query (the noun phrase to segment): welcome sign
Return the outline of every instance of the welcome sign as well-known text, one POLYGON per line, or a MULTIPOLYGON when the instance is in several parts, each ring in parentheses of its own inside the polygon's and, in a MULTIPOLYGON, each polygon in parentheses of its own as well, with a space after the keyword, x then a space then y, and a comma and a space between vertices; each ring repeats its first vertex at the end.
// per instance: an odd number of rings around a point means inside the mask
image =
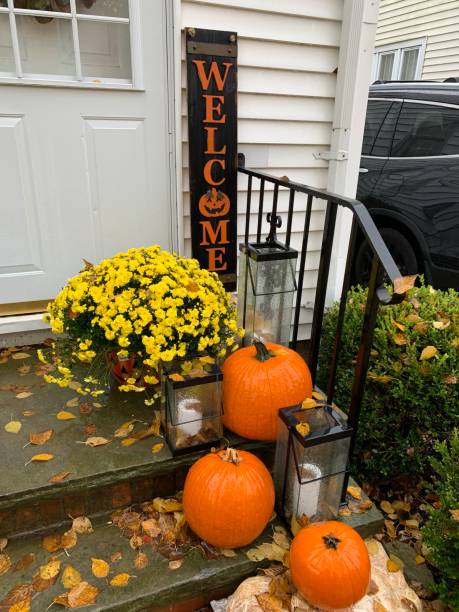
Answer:
POLYGON ((186 29, 189 162, 192 254, 200 263, 201 267, 217 273, 228 291, 236 290, 237 239, 237 33, 191 28, 186 29))

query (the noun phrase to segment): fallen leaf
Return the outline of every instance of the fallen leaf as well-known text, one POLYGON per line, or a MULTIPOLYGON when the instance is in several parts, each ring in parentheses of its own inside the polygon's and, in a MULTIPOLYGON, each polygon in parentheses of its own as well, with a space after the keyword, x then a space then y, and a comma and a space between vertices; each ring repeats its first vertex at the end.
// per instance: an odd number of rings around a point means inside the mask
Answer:
POLYGON ((48 480, 48 483, 57 483, 62 481, 70 475, 72 473, 69 471, 64 471, 66 470, 59 472, 53 476, 48 480))
POLYGON ((73 609, 95 603, 99 592, 97 587, 93 586, 87 582, 83 581, 71 589, 67 595, 67 599, 69 607, 73 609))
POLYGON ((177 373, 173 373, 169 375, 168 378, 175 382, 180 382, 185 380, 185 378, 181 375, 177 373))
POLYGON ((450 509, 449 512, 451 516, 455 522, 459 522, 459 508, 457 509, 450 509))
POLYGON ((423 349, 421 353, 420 360, 427 360, 431 358, 437 354, 438 350, 435 346, 429 345, 423 349))
POLYGON ((288 536, 283 533, 277 532, 276 531, 273 535, 273 540, 277 545, 286 550, 290 550, 291 541, 288 537, 288 536))
POLYGON ((391 502, 392 506, 395 510, 402 510, 408 513, 411 509, 411 504, 402 500, 395 500, 391 502))
POLYGON ((450 326, 451 322, 450 320, 446 319, 442 319, 439 321, 434 321, 432 325, 433 325, 434 328, 438 330, 442 330, 447 328, 450 326))
POLYGON ((143 544, 143 538, 139 535, 134 535, 130 538, 129 542, 130 546, 133 550, 139 549, 143 544))
POLYGON ((124 423, 114 431, 114 437, 124 438, 128 436, 132 431, 134 428, 137 421, 137 419, 133 419, 124 423))
POLYGON ((7 424, 5 424, 4 428, 8 433, 12 433, 16 434, 20 431, 22 427, 22 423, 19 421, 10 420, 7 424))
POLYGON ((151 436, 159 436, 161 424, 160 419, 155 419, 155 421, 145 429, 139 431, 127 438, 124 438, 121 442, 122 446, 127 446, 131 445, 137 441, 144 439, 151 436))
POLYGON ((10 569, 11 565, 11 560, 8 554, 6 553, 0 553, 0 576, 4 574, 10 569))
POLYGON ((384 522, 387 533, 391 539, 395 539, 396 537, 397 536, 395 527, 392 521, 388 520, 385 520, 384 522))
POLYGON ((39 454, 32 456, 32 458, 28 461, 31 462, 46 462, 53 459, 54 455, 53 454, 43 453, 44 454, 39 454))
POLYGON ((16 396, 17 399, 25 399, 33 395, 33 393, 28 391, 25 391, 18 393, 16 396))
POLYGON ((24 364, 17 369, 17 370, 21 377, 29 373, 31 369, 31 365, 28 365, 24 364))
POLYGON ((67 565, 64 570, 62 574, 61 579, 63 586, 67 589, 71 589, 81 583, 81 577, 80 572, 71 566, 67 565))
POLYGON ((387 610, 387 608, 378 601, 374 601, 373 604, 373 612, 389 612, 389 610, 387 610))
POLYGON ((316 400, 311 398, 307 398, 305 399, 304 399, 301 405, 303 409, 310 409, 318 406, 318 404, 316 400))
POLYGON ((122 587, 127 585, 131 576, 129 574, 125 573, 120 573, 116 575, 110 580, 110 585, 113 586, 118 587, 122 587))
POLYGON ((390 502, 386 500, 382 500, 380 504, 381 509, 387 514, 390 514, 394 512, 394 508, 390 502))
POLYGON ((6 547, 8 543, 8 539, 5 537, 1 537, 0 540, 0 552, 2 552, 6 547))
POLYGON ((457 377, 453 375, 448 375, 443 378, 443 382, 446 384, 456 384, 457 382, 457 377))
POLYGON ((145 568, 149 564, 149 560, 147 555, 145 553, 139 552, 135 558, 134 561, 134 566, 137 570, 141 570, 145 568))
POLYGON ((151 451, 152 449, 152 453, 156 453, 160 452, 163 448, 164 447, 164 443, 158 443, 154 445, 153 444, 151 451))
POLYGON ((74 419, 78 418, 72 413, 67 411, 62 411, 64 410, 57 412, 56 418, 59 420, 67 420, 74 419))
POLYGON ((98 437, 90 437, 83 443, 87 446, 94 447, 102 446, 110 443, 112 441, 110 440, 100 436, 98 437))
POLYGON ((73 519, 72 525, 72 529, 78 534, 86 534, 94 532, 91 522, 89 518, 85 516, 80 516, 73 519))
POLYGON ((389 572, 394 573, 400 571, 401 567, 395 562, 391 559, 387 559, 386 563, 386 567, 389 572))
POLYGON ((393 339, 396 345, 401 346, 403 346, 407 344, 407 339, 405 335, 404 334, 396 333, 398 334, 394 334, 393 339))
POLYGON ((357 500, 361 500, 362 491, 361 491, 360 487, 356 486, 348 486, 347 488, 347 492, 355 499, 357 500))
POLYGON ((158 497, 153 500, 153 507, 157 512, 163 513, 181 511, 183 507, 182 503, 173 498, 169 499, 165 499, 158 497))
POLYGON ((30 551, 30 553, 25 554, 22 558, 18 560, 14 567, 14 571, 21 571, 26 568, 33 563, 36 557, 34 553, 30 551))
POLYGON ((252 561, 259 562, 265 559, 282 562, 286 553, 285 549, 279 546, 275 542, 269 543, 266 542, 256 547, 251 549, 246 552, 247 557, 252 561))
POLYGON ((415 560, 416 565, 420 565, 425 563, 425 558, 421 555, 417 554, 419 555, 416 555, 415 560))
POLYGON ((29 612, 31 608, 31 597, 29 596, 28 598, 14 604, 10 607, 9 606, 8 612, 29 612))
POLYGON ((411 529, 419 529, 419 521, 415 519, 409 519, 405 521, 405 526, 411 529))
POLYGON ((80 415, 84 415, 86 416, 91 414, 93 410, 93 408, 91 404, 87 402, 80 404, 79 409, 80 415))
POLYGON ((82 386, 82 384, 78 381, 73 380, 69 382, 69 388, 73 390, 77 390, 81 388, 82 386))
POLYGON ((224 548, 220 549, 220 551, 223 556, 229 558, 236 557, 237 555, 236 551, 232 549, 228 548, 224 548))
POLYGON ((274 595, 267 593, 262 593, 255 596, 259 606, 263 612, 283 612, 284 608, 282 600, 274 595))
POLYGON ((175 560, 169 561, 169 563, 168 565, 170 570, 176 570, 180 568, 183 563, 183 559, 177 559, 175 560))
POLYGON ((11 588, 5 596, 0 603, 0 609, 3 610, 3 606, 12 606, 16 604, 19 604, 30 599, 32 595, 33 589, 33 585, 30 582, 18 584, 11 588))
POLYGON ((23 416, 28 417, 32 416, 36 413, 34 411, 30 410, 24 410, 22 413, 23 416))
POLYGON ((92 573, 98 578, 104 578, 108 576, 110 570, 110 566, 106 561, 102 559, 92 558, 92 573))
POLYGON ((296 424, 295 428, 302 437, 305 437, 309 435, 310 431, 310 427, 308 423, 303 422, 296 424))
POLYGON ((77 536, 76 532, 72 529, 69 529, 68 531, 64 533, 61 537, 61 548, 66 549, 67 549, 71 548, 75 546, 77 542, 77 536))
POLYGON ((123 556, 121 552, 119 550, 111 555, 111 562, 113 563, 121 560, 123 556))
POLYGON ((30 433, 29 436, 29 442, 34 445, 41 445, 47 442, 52 436, 54 432, 54 430, 53 429, 49 429, 44 431, 35 433, 30 433))
POLYGON ((61 547, 61 536, 57 534, 50 534, 52 535, 47 535, 43 537, 42 542, 42 547, 48 552, 52 553, 58 551, 61 547))
POLYGON ((31 356, 30 354, 23 352, 17 352, 13 354, 12 357, 15 360, 20 360, 28 358, 32 357, 31 356))
POLYGON ((49 580, 55 578, 59 573, 61 565, 61 561, 55 558, 39 568, 39 573, 40 577, 44 580, 49 580))
POLYGON ((368 539, 370 540, 366 540, 366 544, 369 555, 373 556, 379 553, 379 546, 378 541, 373 538, 368 539))
POLYGON ((312 397, 320 401, 325 401, 326 399, 326 397, 324 393, 320 391, 316 390, 312 391, 312 397))
POLYGON ((409 599, 405 597, 401 597, 400 601, 403 606, 403 609, 409 612, 418 612, 418 608, 416 604, 414 602, 409 599))
POLYGON ((393 282, 394 292, 397 294, 401 294, 405 293, 413 287, 417 277, 417 275, 409 275, 407 276, 403 276, 396 278, 393 282))
POLYGON ((373 507, 373 502, 369 499, 368 499, 363 501, 359 504, 359 508, 361 511, 365 511, 373 507))
POLYGON ((352 512, 348 506, 344 506, 340 508, 338 512, 338 516, 343 517, 351 516, 352 514, 352 512))
POLYGON ((67 401, 65 405, 67 406, 65 407, 73 408, 78 406, 80 399, 78 396, 67 401))
POLYGON ((370 582, 367 591, 367 595, 371 596, 376 594, 379 590, 379 588, 377 584, 374 580, 370 580, 370 582))
POLYGON ((158 524, 157 520, 153 518, 154 519, 150 519, 143 521, 142 522, 142 528, 145 533, 151 537, 154 538, 161 534, 161 529, 158 524))
POLYGON ((395 564, 399 566, 399 568, 403 568, 405 564, 404 563, 402 559, 396 555, 392 553, 389 556, 390 560, 392 560, 395 564))

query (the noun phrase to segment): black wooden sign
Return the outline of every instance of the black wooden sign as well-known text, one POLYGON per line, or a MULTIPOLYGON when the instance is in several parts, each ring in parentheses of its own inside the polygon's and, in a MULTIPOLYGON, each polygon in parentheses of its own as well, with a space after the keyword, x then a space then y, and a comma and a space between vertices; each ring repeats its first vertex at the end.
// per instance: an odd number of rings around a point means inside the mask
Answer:
POLYGON ((217 272, 228 291, 236 290, 237 234, 237 35, 233 32, 186 28, 189 160, 192 254, 200 263, 201 267, 217 272))

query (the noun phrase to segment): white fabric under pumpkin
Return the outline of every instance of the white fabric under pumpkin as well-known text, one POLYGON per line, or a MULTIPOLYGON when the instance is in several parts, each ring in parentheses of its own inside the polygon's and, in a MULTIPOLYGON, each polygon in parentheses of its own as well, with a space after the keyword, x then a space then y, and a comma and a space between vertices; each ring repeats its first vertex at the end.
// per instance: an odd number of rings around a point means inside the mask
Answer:
MULTIPOLYGON (((378 551, 370 556, 371 562, 371 572, 370 593, 353 606, 339 611, 342 612, 422 612, 422 603, 416 594, 407 584, 402 571, 394 572, 388 572, 386 565, 388 557, 382 545, 378 542, 378 551)), ((257 601, 256 596, 268 591, 271 577, 267 576, 256 576, 245 580, 227 600, 219 602, 215 609, 222 610, 226 612, 264 612, 257 601)), ((319 609, 311 606, 298 594, 293 594, 291 601, 290 612, 315 612, 319 609)))

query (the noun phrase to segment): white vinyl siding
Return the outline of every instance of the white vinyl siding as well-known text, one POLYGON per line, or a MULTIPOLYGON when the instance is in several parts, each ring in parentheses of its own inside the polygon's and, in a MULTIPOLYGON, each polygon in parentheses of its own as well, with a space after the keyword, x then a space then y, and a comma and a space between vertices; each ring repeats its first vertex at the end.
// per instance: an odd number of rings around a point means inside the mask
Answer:
POLYGON ((375 44, 376 50, 380 47, 401 43, 405 44, 423 37, 427 37, 422 77, 424 79, 444 79, 448 77, 459 77, 459 36, 458 31, 459 9, 459 0, 381 0, 378 24, 375 44))
MULTIPOLYGON (((274 0, 181 0, 181 28, 192 27, 236 31, 238 35, 238 150, 246 155, 246 166, 278 176, 287 176, 292 180, 306 183, 317 188, 327 188, 328 163, 314 158, 313 153, 329 150, 331 140, 343 4, 341 0, 328 0, 324 2, 305 2, 301 0, 285 0, 281 3, 274 0)), ((324 217, 324 202, 315 202, 311 222, 311 229, 302 302, 304 306, 312 300, 316 283, 324 217)), ((186 71, 184 38, 182 34, 182 128, 184 237, 185 253, 189 255, 191 250, 189 209, 188 156, 186 105, 186 71)), ((243 239, 247 177, 240 176, 238 182, 238 227, 239 239, 243 239)), ((300 250, 304 215, 298 212, 293 219, 291 245, 300 250)), ((300 319, 300 338, 308 335, 311 311, 303 307, 300 319)), ((288 191, 279 190, 278 213, 285 213, 288 205, 288 191)), ((252 210, 257 207, 259 181, 253 180, 252 210)), ((266 185, 264 211, 270 210, 272 186, 266 185)), ((306 196, 296 195, 296 210, 305 211, 306 196)), ((256 232, 256 215, 251 215, 250 232, 256 232)), ((284 224, 278 234, 282 240, 286 218, 284 214, 284 224)), ((262 237, 267 235, 265 222, 262 237)))

